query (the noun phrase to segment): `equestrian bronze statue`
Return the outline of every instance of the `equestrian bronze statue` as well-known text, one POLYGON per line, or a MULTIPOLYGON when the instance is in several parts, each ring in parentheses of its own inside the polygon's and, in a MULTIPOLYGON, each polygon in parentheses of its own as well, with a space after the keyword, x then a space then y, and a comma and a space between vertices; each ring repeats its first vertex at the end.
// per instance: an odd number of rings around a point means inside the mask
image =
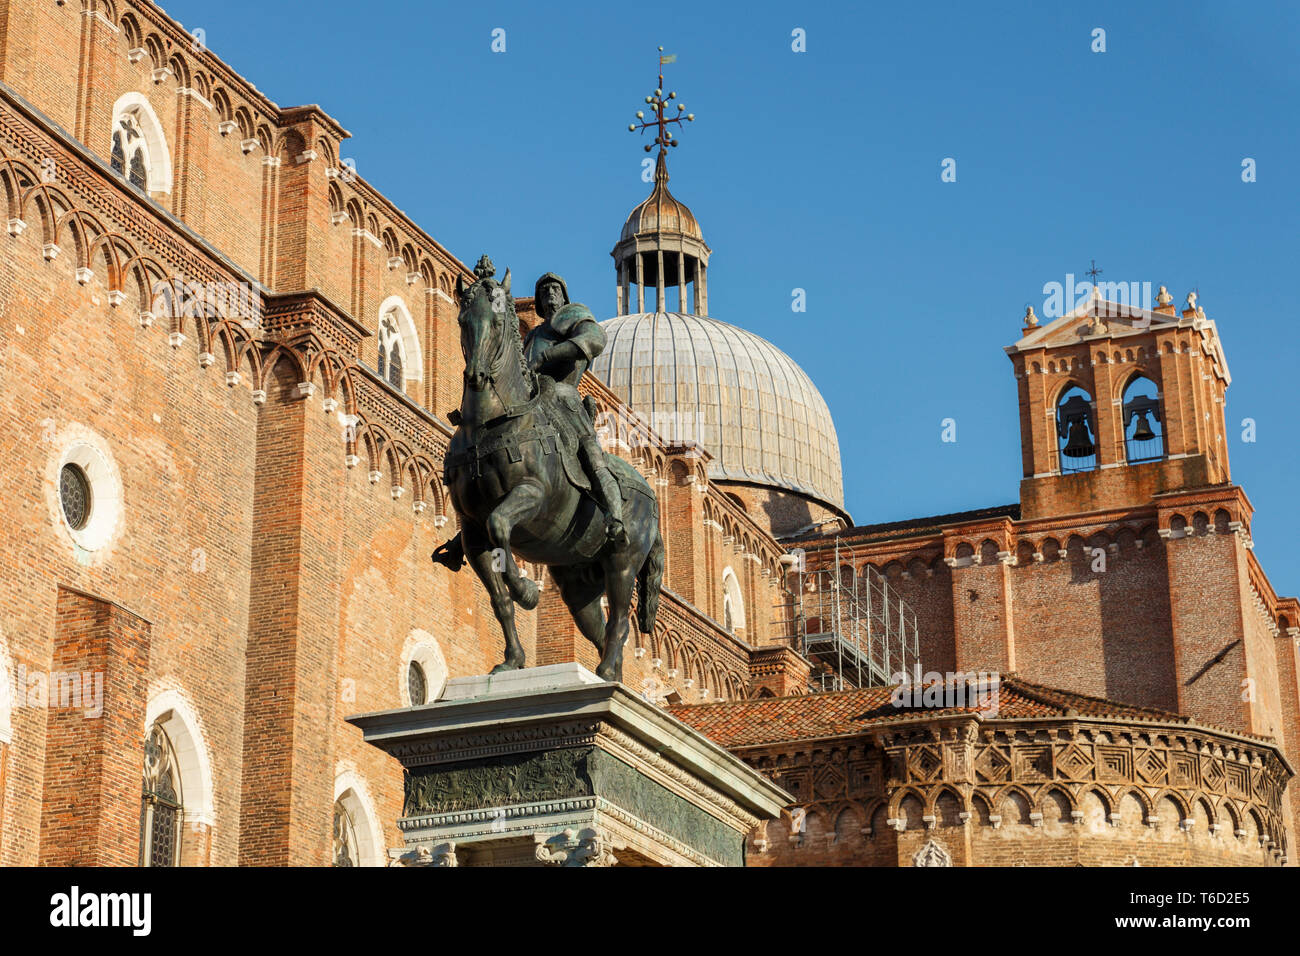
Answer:
POLYGON ((521 668, 525 660, 514 622, 514 603, 531 610, 538 604, 538 585, 519 571, 514 555, 544 565, 581 632, 601 653, 597 676, 619 681, 634 587, 637 592, 637 624, 643 634, 653 631, 662 582, 664 547, 659 531, 657 500, 645 479, 629 463, 600 449, 590 403, 583 404, 576 387, 589 362, 604 347, 604 334, 586 306, 569 302, 563 279, 549 272, 537 281, 535 303, 542 322, 522 341, 507 270, 500 283, 486 255, 474 270, 478 280, 468 286, 457 280, 461 343, 465 366, 461 409, 450 417, 457 428, 445 459, 444 476, 460 525, 460 534, 434 552, 433 559, 456 571, 467 558, 487 590, 505 638, 505 658, 492 673, 521 668), (608 620, 601 608, 601 597, 608 601, 608 620))

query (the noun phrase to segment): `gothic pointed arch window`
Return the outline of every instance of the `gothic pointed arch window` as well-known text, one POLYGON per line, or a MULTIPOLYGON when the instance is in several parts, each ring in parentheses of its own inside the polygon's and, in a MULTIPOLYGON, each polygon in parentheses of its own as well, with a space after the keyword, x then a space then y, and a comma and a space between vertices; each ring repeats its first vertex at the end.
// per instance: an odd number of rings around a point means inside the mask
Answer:
POLYGON ((340 867, 365 867, 382 866, 386 861, 383 833, 367 786, 355 770, 345 770, 336 778, 332 834, 332 865, 340 867))
POLYGON ((141 865, 150 867, 178 865, 183 801, 176 751, 160 720, 154 724, 145 740, 144 770, 141 817, 141 865))
POLYGON ((147 150, 137 117, 133 112, 128 112, 117 118, 117 127, 113 133, 112 156, 112 166, 114 170, 125 177, 134 186, 141 189, 147 189, 148 174, 146 154, 147 150))
POLYGON ((135 187, 147 193, 170 193, 172 183, 172 175, 170 154, 160 121, 146 97, 142 93, 135 92, 124 95, 114 104, 110 134, 110 164, 113 169, 135 187))
POLYGON ((729 633, 743 632, 746 626, 744 601, 742 591, 735 573, 731 567, 726 567, 723 573, 723 619, 724 627, 729 633))
POLYGON ((394 310, 382 315, 379 327, 377 368, 381 376, 399 390, 404 388, 404 361, 403 348, 398 323, 398 318, 394 310))
POLYGON ((341 798, 334 805, 333 840, 333 867, 353 867, 359 865, 360 857, 355 823, 349 810, 341 798))
POLYGON ((142 189, 146 188, 148 175, 144 160, 143 149, 137 149, 131 159, 127 177, 131 184, 142 189))
POLYGON ((1126 386, 1123 393, 1123 410, 1126 459, 1131 464, 1158 460, 1164 457, 1163 427, 1158 390, 1153 380, 1138 374, 1126 386))
POLYGON ((400 391, 405 391, 409 383, 422 381, 423 362, 421 345, 414 320, 409 309, 401 297, 395 295, 387 298, 380 305, 376 347, 377 351, 377 369, 381 377, 400 391))
POLYGON ((121 132, 114 132, 112 140, 111 165, 114 170, 119 173, 125 174, 126 162, 126 153, 123 144, 123 136, 121 132))
POLYGON ((1062 474, 1090 471, 1097 467, 1097 431, 1092 399, 1089 393, 1079 386, 1069 386, 1062 392, 1056 403, 1056 422, 1060 468, 1062 474))

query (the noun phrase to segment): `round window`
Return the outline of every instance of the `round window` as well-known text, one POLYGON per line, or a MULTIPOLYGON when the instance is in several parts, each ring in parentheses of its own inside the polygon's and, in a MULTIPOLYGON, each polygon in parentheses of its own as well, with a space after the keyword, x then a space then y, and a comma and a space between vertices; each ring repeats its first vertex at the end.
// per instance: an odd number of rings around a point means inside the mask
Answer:
POLYGON ((408 695, 411 706, 423 706, 427 701, 427 685, 424 671, 418 662, 412 661, 408 667, 408 695))
POLYGON ((110 544, 119 528, 123 514, 123 487, 120 473, 107 449, 107 444, 99 436, 80 426, 71 423, 56 439, 63 447, 61 452, 48 460, 43 484, 50 522, 70 537, 77 559, 83 561, 110 544))
POLYGON ((60 472, 59 489, 60 504, 65 518, 72 530, 82 530, 86 525, 90 517, 92 498, 90 483, 84 471, 76 464, 69 463, 63 465, 60 472))

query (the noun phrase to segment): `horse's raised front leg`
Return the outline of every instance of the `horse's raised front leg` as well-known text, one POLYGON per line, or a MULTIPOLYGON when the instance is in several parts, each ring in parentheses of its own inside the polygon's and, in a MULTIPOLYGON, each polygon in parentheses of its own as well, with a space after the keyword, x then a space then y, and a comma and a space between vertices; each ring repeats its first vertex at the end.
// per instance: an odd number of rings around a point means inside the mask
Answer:
POLYGON ((494 613, 501 627, 505 641, 505 654, 503 662, 492 669, 491 674, 522 668, 525 662, 525 655, 515 627, 514 604, 501 573, 497 570, 494 550, 483 537, 473 540, 465 536, 467 553, 469 562, 487 590, 490 597, 494 613))
POLYGON ((540 483, 534 479, 526 478, 509 492, 485 521, 488 539, 496 550, 497 567, 502 574, 510 594, 525 610, 532 610, 537 606, 539 595, 538 585, 520 573, 510 548, 510 538, 515 526, 534 517, 540 510, 545 500, 545 493, 540 483))
POLYGON ((637 572, 631 567, 619 564, 608 568, 605 575, 606 595, 609 605, 605 631, 605 641, 600 663, 596 672, 597 676, 606 681, 620 681, 622 677, 622 663, 624 644, 628 635, 631 600, 637 572))

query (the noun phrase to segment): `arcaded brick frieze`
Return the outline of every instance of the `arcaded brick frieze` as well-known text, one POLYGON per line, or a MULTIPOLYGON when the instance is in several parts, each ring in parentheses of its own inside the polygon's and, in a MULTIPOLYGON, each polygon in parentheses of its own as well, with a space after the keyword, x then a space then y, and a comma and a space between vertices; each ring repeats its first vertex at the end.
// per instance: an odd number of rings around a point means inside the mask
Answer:
POLYGON ((780 821, 769 823, 750 844, 749 865, 914 865, 917 854, 933 839, 953 865, 1273 865, 1286 861, 1287 837, 1282 814, 1282 793, 1293 772, 1274 746, 1265 741, 1196 728, 1098 719, 992 720, 964 717, 945 720, 914 720, 854 738, 795 742, 737 750, 739 756, 797 798, 780 821))
POLYGON ((345 223, 371 236, 387 260, 397 260, 401 281, 449 291, 455 275, 469 270, 338 156, 340 145, 351 134, 318 106, 280 107, 213 53, 197 25, 192 33, 152 3, 133 0, 114 5, 47 4, 37 0, 5 0, 6 30, 0 41, 0 79, 100 157, 108 157, 116 117, 113 109, 129 96, 149 105, 174 170, 164 190, 151 183, 149 193, 166 208, 211 239, 245 270, 275 286, 277 276, 306 268, 311 281, 297 285, 318 285, 343 298, 348 280, 318 255, 323 229, 345 223), (310 218, 292 214, 300 190, 292 183, 297 168, 305 168, 311 183, 310 218), (298 254, 287 260, 282 253, 295 247, 298 254))
POLYGON ((438 470, 449 429, 358 361, 360 342, 370 333, 318 292, 274 296, 161 211, 149 213, 148 202, 103 169, 91 166, 22 104, 0 91, 0 131, 5 137, 0 160, 0 181, 6 189, 10 233, 34 230, 53 268, 67 270, 69 283, 93 284, 105 290, 111 307, 131 321, 163 327, 173 347, 193 355, 197 366, 225 376, 228 384, 247 388, 254 402, 265 401, 267 376, 281 359, 290 363, 306 391, 318 390, 327 410, 351 417, 351 430, 340 428, 339 455, 365 457, 369 472, 386 471, 389 486, 414 489, 413 501, 435 504, 441 515, 445 506, 438 470), (42 180, 43 159, 55 157, 53 182, 42 180))
POLYGON ((166 210, 127 185, 99 159, 12 90, 0 84, 0 135, 4 143, 3 173, 9 232, 37 229, 43 243, 59 246, 53 258, 61 255, 75 267, 96 269, 108 289, 133 294, 136 307, 148 310, 155 282, 168 282, 177 275, 186 282, 258 285, 253 277, 172 217, 166 210))
MULTIPOLYGON (((748 646, 674 592, 664 588, 654 631, 647 636, 638 630, 633 612, 625 658, 622 683, 655 702, 707 703, 722 700, 741 700, 758 692, 751 670, 751 656, 762 652, 748 646)), ((555 591, 543 580, 542 598, 538 611, 536 659, 529 662, 539 665, 574 661, 593 670, 600 658, 594 647, 580 635, 555 591)), ((800 691, 806 688, 806 661, 800 691)))

